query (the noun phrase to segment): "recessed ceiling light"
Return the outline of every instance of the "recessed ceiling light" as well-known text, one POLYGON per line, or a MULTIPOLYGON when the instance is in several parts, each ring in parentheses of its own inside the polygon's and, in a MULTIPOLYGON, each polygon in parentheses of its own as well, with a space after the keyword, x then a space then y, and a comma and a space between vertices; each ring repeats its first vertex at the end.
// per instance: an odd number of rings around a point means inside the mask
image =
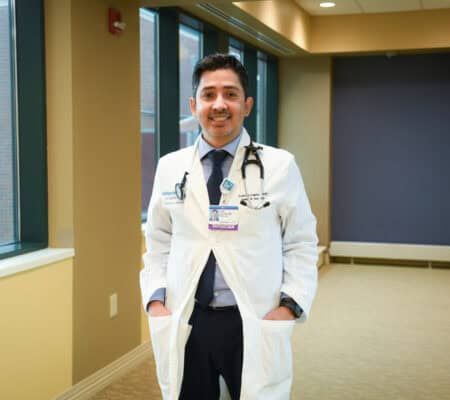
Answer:
POLYGON ((325 8, 329 8, 334 7, 337 5, 333 2, 322 2, 318 5, 320 5, 320 7, 325 8))

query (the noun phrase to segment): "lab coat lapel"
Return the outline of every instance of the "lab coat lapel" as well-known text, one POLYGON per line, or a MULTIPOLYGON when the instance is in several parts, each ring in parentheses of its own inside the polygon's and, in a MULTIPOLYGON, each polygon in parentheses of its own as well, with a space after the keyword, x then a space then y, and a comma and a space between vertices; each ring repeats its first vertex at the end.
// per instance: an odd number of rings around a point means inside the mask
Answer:
POLYGON ((250 142, 250 137, 244 127, 239 144, 234 158, 232 163, 228 177, 231 181, 235 183, 232 194, 231 194, 233 198, 239 196, 239 190, 241 186, 242 180, 241 168, 245 152, 245 148, 250 142))
POLYGON ((192 167, 188 177, 188 182, 187 188, 186 201, 190 201, 189 198, 196 202, 202 213, 207 220, 208 214, 209 198, 208 194, 202 166, 200 160, 198 150, 198 142, 199 138, 197 138, 197 142, 193 147, 193 158, 192 167))

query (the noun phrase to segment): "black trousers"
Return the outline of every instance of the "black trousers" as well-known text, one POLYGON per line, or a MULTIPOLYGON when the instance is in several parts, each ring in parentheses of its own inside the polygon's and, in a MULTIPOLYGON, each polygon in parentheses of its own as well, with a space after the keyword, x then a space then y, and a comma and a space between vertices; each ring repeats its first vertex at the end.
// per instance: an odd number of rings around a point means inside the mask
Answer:
POLYGON ((242 320, 238 308, 222 310, 203 309, 196 305, 190 320, 192 328, 185 350, 184 369, 180 400, 214 400, 219 399, 220 392, 219 383, 219 375, 223 376, 233 400, 238 400, 240 395, 243 353, 242 320))

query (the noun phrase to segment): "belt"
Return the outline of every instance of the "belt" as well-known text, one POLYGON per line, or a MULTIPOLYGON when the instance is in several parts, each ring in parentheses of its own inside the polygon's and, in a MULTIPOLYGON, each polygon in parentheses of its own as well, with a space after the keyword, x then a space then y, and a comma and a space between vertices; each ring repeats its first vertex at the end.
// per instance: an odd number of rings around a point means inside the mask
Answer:
POLYGON ((238 306, 237 305, 221 306, 209 306, 205 308, 201 306, 197 301, 195 304, 195 306, 204 310, 213 311, 227 311, 238 310, 238 306))

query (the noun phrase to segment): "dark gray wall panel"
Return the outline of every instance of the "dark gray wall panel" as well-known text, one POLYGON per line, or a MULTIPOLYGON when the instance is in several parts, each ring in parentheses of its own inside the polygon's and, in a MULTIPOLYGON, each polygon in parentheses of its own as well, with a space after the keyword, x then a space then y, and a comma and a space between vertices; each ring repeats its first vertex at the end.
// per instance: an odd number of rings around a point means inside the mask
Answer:
POLYGON ((332 190, 332 240, 374 242, 450 245, 450 54, 411 55, 388 58, 384 56, 350 57, 335 58, 333 67, 332 166, 333 183, 332 190))

